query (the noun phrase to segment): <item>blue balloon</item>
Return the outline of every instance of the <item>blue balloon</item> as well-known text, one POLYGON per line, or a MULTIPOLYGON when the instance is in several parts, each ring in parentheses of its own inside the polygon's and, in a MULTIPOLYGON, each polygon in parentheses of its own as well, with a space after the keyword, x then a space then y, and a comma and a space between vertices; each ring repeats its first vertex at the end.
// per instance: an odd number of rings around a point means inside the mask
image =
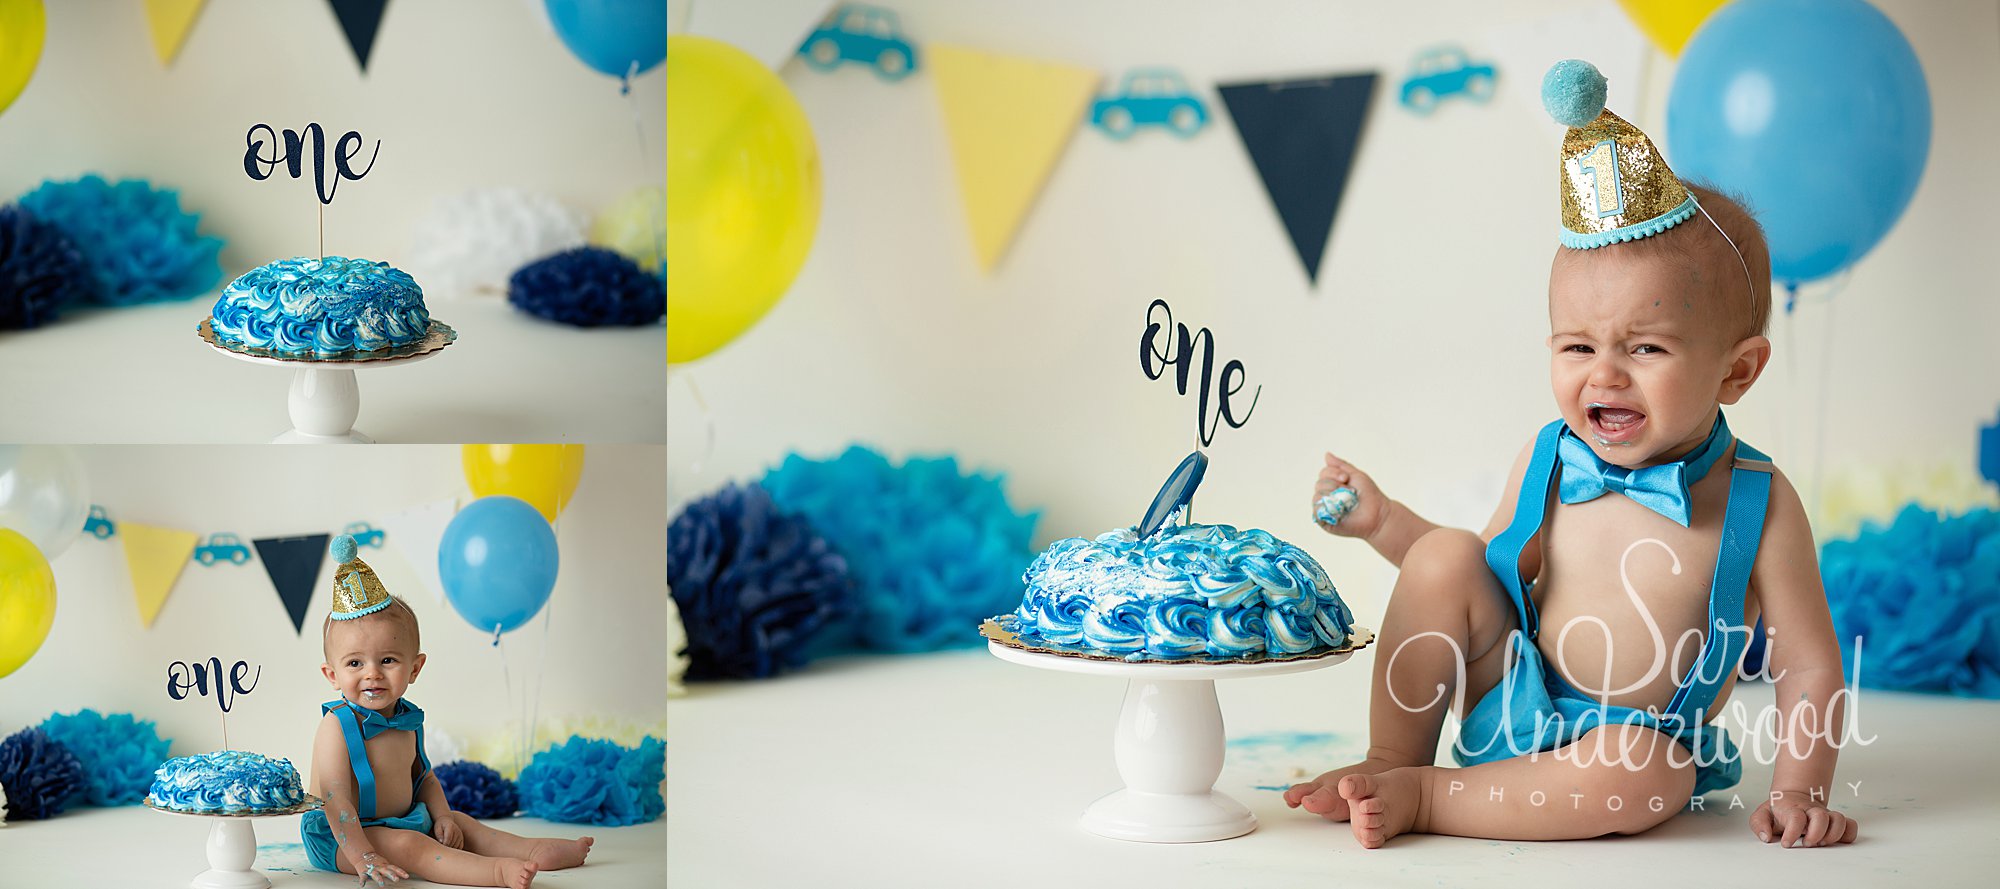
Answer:
POLYGON ((1909 42, 1886 16, 1862 0, 1737 0, 1714 13, 1686 45, 1671 89, 1666 122, 1670 163, 1680 175, 1746 195, 1764 229, 1770 248, 1774 278, 1789 285, 1820 279, 1849 267, 1878 243, 1907 207, 1925 167, 1932 130, 1931 103, 1924 72, 1909 42))
POLYGON ((473 501, 453 518, 441 538, 438 554, 439 571, 448 600, 464 619, 483 632, 509 632, 528 622, 547 602, 558 574, 559 556, 555 533, 534 506, 514 497, 489 496, 473 501))
POLYGON ((572 52, 587 65, 609 76, 623 79, 636 61, 640 74, 663 62, 667 51, 666 0, 544 0, 552 27, 572 52))

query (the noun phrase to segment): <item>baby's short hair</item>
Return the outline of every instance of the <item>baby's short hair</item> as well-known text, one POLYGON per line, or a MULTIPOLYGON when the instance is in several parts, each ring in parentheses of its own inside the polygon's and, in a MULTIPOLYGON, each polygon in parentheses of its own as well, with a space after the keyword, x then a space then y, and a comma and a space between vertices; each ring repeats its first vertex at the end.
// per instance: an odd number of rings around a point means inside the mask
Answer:
MULTIPOLYGON (((1661 234, 1598 249, 1650 251, 1686 269, 1716 297, 1716 305, 1704 308, 1714 313, 1713 328, 1726 337, 1729 344, 1767 333, 1771 311, 1771 266, 1768 246, 1760 225, 1742 197, 1728 194, 1703 183, 1682 181, 1708 217, 1700 212, 1661 234)), ((1561 247, 1563 253, 1585 253, 1561 247)))
MULTIPOLYGON (((341 622, 345 623, 381 619, 397 620, 406 624, 411 634, 413 646, 421 652, 421 633, 418 619, 411 607, 401 598, 391 594, 387 605, 377 611, 341 622)), ((323 622, 323 654, 332 627, 335 623, 330 612, 323 622)))

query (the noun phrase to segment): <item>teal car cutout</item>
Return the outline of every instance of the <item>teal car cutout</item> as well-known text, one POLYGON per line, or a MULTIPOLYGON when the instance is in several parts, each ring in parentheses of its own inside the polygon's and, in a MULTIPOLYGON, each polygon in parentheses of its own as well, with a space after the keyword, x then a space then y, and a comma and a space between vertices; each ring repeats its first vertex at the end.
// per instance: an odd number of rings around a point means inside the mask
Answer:
POLYGON ((116 533, 115 523, 109 519, 103 507, 96 505, 91 505, 84 528, 84 532, 92 535, 101 540, 108 539, 116 533))
POLYGON ((227 561, 239 565, 246 563, 250 557, 249 549, 244 546, 236 535, 227 533, 215 533, 210 536, 206 542, 195 549, 194 558, 206 567, 220 561, 227 561))
POLYGON ((1164 128, 1183 138, 1191 137, 1207 124, 1208 114, 1204 103, 1191 92, 1179 74, 1171 69, 1140 69, 1129 72, 1122 80, 1117 94, 1097 99, 1091 107, 1090 124, 1115 139, 1125 140, 1140 128, 1150 126, 1164 128))
POLYGON ((1497 72, 1490 64, 1472 63, 1462 49, 1448 46, 1431 49, 1418 55, 1412 66, 1411 73, 1401 86, 1400 104, 1418 114, 1428 114, 1447 98, 1461 95, 1482 104, 1494 95, 1497 72))
POLYGON ((894 13, 886 9, 863 5, 843 5, 801 43, 797 53, 816 69, 830 71, 847 62, 867 64, 883 79, 893 81, 906 77, 918 68, 918 58, 915 46, 902 36, 894 13))
POLYGON ((358 546, 381 547, 384 539, 384 532, 365 522, 358 522, 347 525, 341 532, 354 538, 358 546))

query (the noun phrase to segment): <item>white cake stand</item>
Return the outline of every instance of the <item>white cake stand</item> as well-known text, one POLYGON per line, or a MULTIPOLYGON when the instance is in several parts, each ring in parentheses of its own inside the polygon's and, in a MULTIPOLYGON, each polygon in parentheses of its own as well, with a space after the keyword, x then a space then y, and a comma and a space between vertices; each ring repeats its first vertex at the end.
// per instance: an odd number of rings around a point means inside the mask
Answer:
POLYGON ((197 334, 217 352, 248 363, 291 368, 294 372, 288 395, 288 412, 294 427, 273 439, 273 444, 326 443, 338 444, 373 443, 373 439, 352 428, 360 409, 359 391, 354 370, 408 365, 431 357, 456 340, 456 331, 440 322, 433 321, 425 340, 389 356, 349 360, 304 359, 250 353, 233 349, 217 341, 207 319, 199 324, 197 334))
POLYGON ((257 843, 251 823, 252 818, 295 815, 320 808, 324 802, 308 793, 299 805, 273 812, 249 814, 200 814, 176 811, 145 804, 155 811, 182 817, 206 819, 212 822, 206 843, 206 855, 209 869, 195 876, 189 885, 195 889, 268 889, 272 884, 268 877, 254 867, 257 849, 257 843))
POLYGON ((1313 658, 1233 664, 1119 662, 1030 651, 989 640, 989 651, 999 658, 1022 665, 1066 672, 1126 678, 1128 683, 1114 741, 1114 756, 1125 787, 1098 799, 1086 808, 1079 821, 1085 830, 1111 838, 1140 842, 1183 843, 1225 840, 1254 831, 1258 821, 1245 805, 1213 788, 1223 766, 1226 738, 1214 681, 1298 673, 1336 665, 1373 640, 1373 631, 1356 626, 1349 648, 1313 658))

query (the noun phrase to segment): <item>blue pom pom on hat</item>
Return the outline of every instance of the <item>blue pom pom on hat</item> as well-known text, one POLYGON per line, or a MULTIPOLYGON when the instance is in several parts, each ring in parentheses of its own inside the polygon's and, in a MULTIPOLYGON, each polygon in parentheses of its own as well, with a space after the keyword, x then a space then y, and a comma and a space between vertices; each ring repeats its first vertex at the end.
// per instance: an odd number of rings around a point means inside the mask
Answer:
POLYGON ((1567 59, 1555 63, 1545 74, 1542 84, 1542 101, 1547 112, 1558 122, 1573 128, 1587 126, 1604 112, 1607 99, 1607 80, 1595 66, 1583 60, 1567 59))

